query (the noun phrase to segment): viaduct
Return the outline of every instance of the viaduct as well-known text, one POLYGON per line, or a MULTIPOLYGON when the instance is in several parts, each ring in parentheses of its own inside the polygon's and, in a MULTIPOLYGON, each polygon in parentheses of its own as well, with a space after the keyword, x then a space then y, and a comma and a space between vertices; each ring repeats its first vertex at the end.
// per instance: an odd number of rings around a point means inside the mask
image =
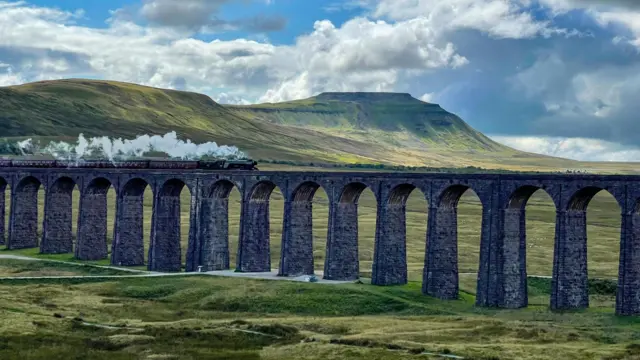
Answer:
POLYGON ((11 249, 40 247, 42 253, 75 253, 77 259, 107 259, 106 192, 112 185, 117 192, 116 215, 110 261, 116 265, 141 265, 145 263, 143 244, 143 192, 148 185, 153 191, 153 214, 147 264, 150 271, 181 271, 180 224, 180 192, 186 185, 191 193, 190 231, 186 259, 186 271, 229 269, 228 220, 228 195, 235 186, 242 196, 240 232, 236 270, 246 272, 270 272, 269 227, 269 197, 276 185, 282 192, 285 200, 279 273, 283 276, 313 274, 312 231, 312 197, 321 186, 330 198, 324 279, 354 280, 359 277, 357 220, 358 198, 365 188, 370 188, 378 199, 372 283, 381 286, 407 283, 405 208, 406 198, 416 187, 424 194, 429 206, 422 292, 444 300, 458 297, 457 204, 461 195, 470 188, 478 195, 483 207, 476 305, 485 307, 518 308, 527 307, 525 208, 528 198, 539 188, 548 193, 556 206, 556 225, 551 299, 551 310, 588 308, 586 208, 591 198, 602 189, 611 193, 621 207, 620 261, 615 313, 622 315, 640 315, 640 176, 489 174, 378 173, 368 172, 296 172, 123 169, 39 168, 0 168, 0 220, 5 217, 4 190, 11 189, 10 219, 8 228, 0 221, 0 234, 8 233, 7 246, 11 249), (72 238, 72 192, 76 184, 80 190, 77 242, 74 250, 72 238), (38 238, 37 193, 41 186, 46 191, 42 239, 38 238))

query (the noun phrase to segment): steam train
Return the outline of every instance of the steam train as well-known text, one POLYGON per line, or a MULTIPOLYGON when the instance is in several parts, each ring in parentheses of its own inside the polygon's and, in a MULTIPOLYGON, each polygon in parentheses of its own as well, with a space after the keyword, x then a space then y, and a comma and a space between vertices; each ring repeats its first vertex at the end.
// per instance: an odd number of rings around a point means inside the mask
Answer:
POLYGON ((120 161, 96 160, 54 160, 32 159, 0 159, 0 168, 12 167, 45 168, 113 168, 136 169, 182 169, 189 170, 193 169, 206 170, 258 170, 256 161, 250 159, 238 160, 195 160, 191 161, 163 159, 140 159, 120 161))

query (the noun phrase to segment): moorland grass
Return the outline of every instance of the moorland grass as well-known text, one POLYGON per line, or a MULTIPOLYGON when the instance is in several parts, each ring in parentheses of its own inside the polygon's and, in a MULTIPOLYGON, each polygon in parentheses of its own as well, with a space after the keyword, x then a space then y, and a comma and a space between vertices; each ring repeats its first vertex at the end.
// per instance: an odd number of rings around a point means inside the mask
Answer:
POLYGON ((640 336, 640 319, 614 317, 611 308, 595 308, 573 312, 553 313, 542 307, 514 310, 474 308, 472 295, 462 293, 459 300, 443 301, 421 295, 419 282, 412 282, 403 286, 381 287, 364 284, 331 285, 193 275, 180 277, 122 279, 80 284, 64 278, 54 285, 34 280, 18 283, 0 281, 0 312, 5 320, 0 324, 0 358, 55 359, 313 359, 339 358, 362 359, 433 358, 420 352, 451 354, 470 359, 631 359, 639 353, 637 340, 640 336))

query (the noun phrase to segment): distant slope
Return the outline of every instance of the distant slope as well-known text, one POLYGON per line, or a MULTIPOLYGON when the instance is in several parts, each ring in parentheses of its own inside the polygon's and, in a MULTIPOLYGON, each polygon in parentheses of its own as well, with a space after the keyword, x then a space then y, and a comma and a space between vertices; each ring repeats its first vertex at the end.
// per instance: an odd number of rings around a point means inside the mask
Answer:
POLYGON ((407 94, 385 93, 326 93, 307 99, 282 103, 245 106, 221 106, 207 96, 195 93, 160 89, 122 82, 74 79, 30 83, 18 86, 0 87, 0 137, 17 138, 36 137, 42 140, 57 139, 74 140, 78 135, 132 138, 144 134, 163 134, 175 130, 181 138, 189 138, 195 142, 215 141, 220 145, 235 145, 255 159, 266 159, 314 162, 373 163, 415 166, 454 167, 468 166, 536 170, 585 167, 605 171, 626 166, 618 164, 585 163, 521 152, 496 143, 472 128, 461 119, 438 106, 420 101, 407 94))
POLYGON ((398 146, 416 146, 424 148, 443 148, 459 150, 498 151, 514 151, 509 148, 493 141, 481 133, 472 128, 457 116, 442 109, 439 105, 423 102, 405 93, 377 93, 356 92, 352 93, 323 93, 311 98, 274 104, 264 104, 232 107, 246 116, 279 124, 300 126, 334 134, 338 133, 342 136, 372 140, 379 140, 382 132, 384 141, 395 141, 398 146))

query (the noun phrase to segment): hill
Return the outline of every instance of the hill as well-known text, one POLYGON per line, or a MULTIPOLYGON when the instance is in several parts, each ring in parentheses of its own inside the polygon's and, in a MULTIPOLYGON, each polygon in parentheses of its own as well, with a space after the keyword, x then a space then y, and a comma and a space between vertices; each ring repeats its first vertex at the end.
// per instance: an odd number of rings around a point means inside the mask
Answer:
POLYGON ((605 172, 627 166, 618 164, 589 164, 517 151, 491 140, 436 104, 425 103, 406 94, 392 93, 324 93, 311 98, 281 103, 244 106, 219 105, 206 95, 189 92, 161 89, 122 82, 79 79, 32 82, 18 86, 0 87, 0 125, 4 137, 15 139, 35 137, 41 140, 74 140, 81 132, 86 136, 104 136, 130 138, 144 134, 164 134, 174 130, 182 138, 188 138, 195 142, 214 141, 221 145, 235 145, 255 159, 284 160, 299 162, 326 162, 382 164, 414 166, 506 168, 517 170, 552 170, 583 167, 605 172))
POLYGON ((471 127, 457 116, 442 109, 439 105, 423 102, 405 93, 377 93, 356 92, 352 93, 322 93, 312 98, 274 104, 265 104, 231 107, 248 117, 267 121, 277 124, 299 126, 337 134, 348 137, 361 138, 372 134, 368 140, 373 140, 381 134, 386 134, 387 140, 394 139, 400 147, 446 148, 459 150, 498 151, 511 151, 506 146, 496 143, 471 127))

